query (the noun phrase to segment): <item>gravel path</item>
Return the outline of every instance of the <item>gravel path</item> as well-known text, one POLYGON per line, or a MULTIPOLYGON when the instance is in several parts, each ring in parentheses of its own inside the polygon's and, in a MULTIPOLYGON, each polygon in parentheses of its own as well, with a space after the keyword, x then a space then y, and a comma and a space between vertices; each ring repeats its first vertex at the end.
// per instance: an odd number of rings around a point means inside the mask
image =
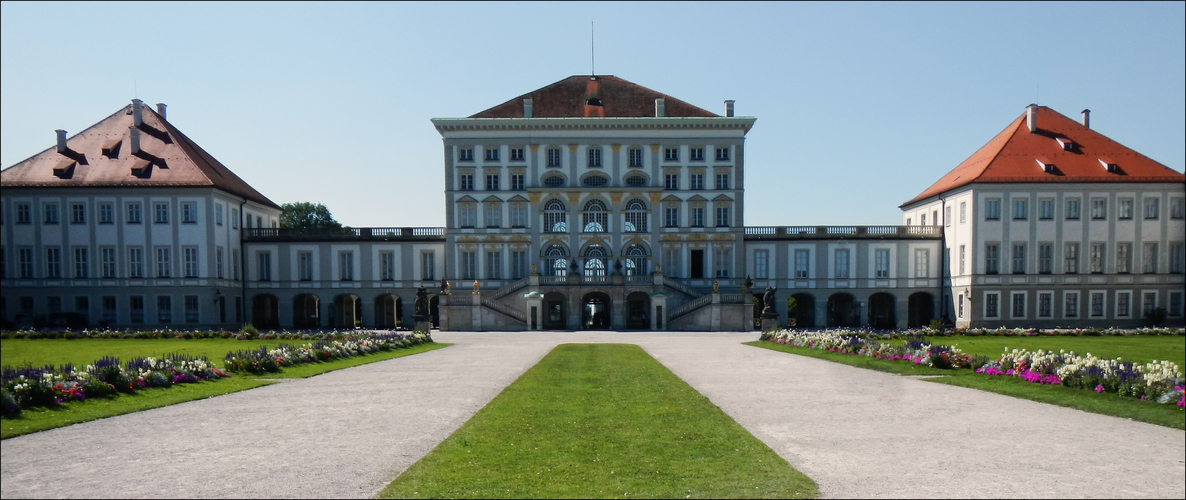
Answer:
POLYGON ((576 333, 436 333, 436 341, 457 343, 452 347, 229 395, 62 428, 2 441, 1 497, 369 497, 451 433, 559 342, 635 342, 816 482, 826 497, 1186 497, 1186 432, 740 345, 754 333, 576 333))

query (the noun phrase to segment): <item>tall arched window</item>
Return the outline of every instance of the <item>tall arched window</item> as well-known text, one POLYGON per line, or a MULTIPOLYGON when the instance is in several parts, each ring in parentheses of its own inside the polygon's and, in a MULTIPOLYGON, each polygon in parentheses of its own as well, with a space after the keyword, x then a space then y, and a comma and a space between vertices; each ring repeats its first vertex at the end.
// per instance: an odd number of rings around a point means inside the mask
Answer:
POLYGON ((627 276, 644 275, 647 273, 647 259, 648 253, 646 249, 639 245, 631 245, 625 252, 626 261, 625 266, 625 271, 627 276))
POLYGON ((627 232, 647 232, 647 208, 645 203, 641 200, 637 199, 633 199, 626 204, 625 209, 625 219, 623 231, 627 232))
POLYGON ((606 262, 609 255, 605 248, 597 244, 592 244, 585 251, 584 258, 585 256, 584 276, 589 277, 598 277, 606 275, 606 262))
POLYGON ((545 275, 566 277, 568 273, 568 254, 566 248, 560 245, 553 245, 544 252, 545 275))
POLYGON ((566 217, 567 213, 564 203, 556 199, 548 201, 544 206, 543 214, 544 216, 544 223, 543 228, 545 232, 562 233, 567 232, 567 228, 566 217))
POLYGON ((599 200, 591 200, 584 205, 582 224, 583 223, 583 232, 606 232, 608 228, 607 220, 608 222, 607 210, 605 204, 599 200))

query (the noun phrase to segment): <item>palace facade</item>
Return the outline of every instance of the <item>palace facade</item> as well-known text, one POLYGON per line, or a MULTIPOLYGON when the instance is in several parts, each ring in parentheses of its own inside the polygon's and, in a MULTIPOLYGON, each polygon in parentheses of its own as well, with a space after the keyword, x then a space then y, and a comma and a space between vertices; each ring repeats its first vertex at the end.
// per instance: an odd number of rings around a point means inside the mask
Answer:
POLYGON ((735 115, 732 100, 718 114, 619 78, 587 75, 567 78, 470 116, 431 120, 443 139, 446 228, 279 229, 280 209, 167 122, 163 103, 153 110, 137 100, 74 137, 58 130, 56 145, 3 171, 0 201, 0 315, 6 327, 71 323, 114 327, 233 328, 248 322, 260 328, 391 328, 412 326, 411 304, 419 287, 429 290, 433 324, 450 331, 623 329, 735 331, 753 329, 754 297, 773 286, 783 325, 894 328, 922 326, 939 317, 961 326, 1139 326, 1153 320, 1183 323, 1183 175, 1103 137, 1086 125, 1035 105, 951 173, 902 206, 903 226, 744 226, 745 137, 757 119, 735 115))

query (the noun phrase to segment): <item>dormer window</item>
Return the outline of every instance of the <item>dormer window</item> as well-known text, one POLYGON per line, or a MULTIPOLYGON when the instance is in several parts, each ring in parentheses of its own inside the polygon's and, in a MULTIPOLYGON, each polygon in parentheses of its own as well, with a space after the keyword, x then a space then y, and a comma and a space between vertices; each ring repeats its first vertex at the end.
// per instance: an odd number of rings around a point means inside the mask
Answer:
POLYGON ((1044 157, 1040 157, 1035 160, 1042 171, 1048 173, 1053 173, 1055 169, 1055 165, 1048 159, 1044 157))
POLYGON ((1070 151, 1074 149, 1075 143, 1068 138, 1064 137, 1056 137, 1055 140, 1064 151, 1070 151))
POLYGON ((119 154, 120 148, 122 144, 122 138, 115 138, 109 140, 102 145, 101 154, 111 159, 116 159, 119 154))
POLYGON ((1113 162, 1110 158, 1105 157, 1101 157, 1097 159, 1101 165, 1106 171, 1111 172, 1117 172, 1119 168, 1117 164, 1113 162))

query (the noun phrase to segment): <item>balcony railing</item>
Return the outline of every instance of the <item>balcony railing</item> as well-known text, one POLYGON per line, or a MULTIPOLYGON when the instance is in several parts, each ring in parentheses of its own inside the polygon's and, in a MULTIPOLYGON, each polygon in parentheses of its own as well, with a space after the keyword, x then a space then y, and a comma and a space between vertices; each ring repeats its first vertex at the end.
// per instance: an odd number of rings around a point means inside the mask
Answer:
POLYGON ((899 238, 924 239, 941 238, 943 234, 943 228, 939 226, 746 226, 744 230, 746 240, 787 239, 840 239, 861 238, 876 239, 899 238))
POLYGON ((386 241, 399 240, 444 240, 445 228, 441 227, 364 227, 362 228, 244 228, 243 236, 245 241, 328 241, 361 240, 386 241))

